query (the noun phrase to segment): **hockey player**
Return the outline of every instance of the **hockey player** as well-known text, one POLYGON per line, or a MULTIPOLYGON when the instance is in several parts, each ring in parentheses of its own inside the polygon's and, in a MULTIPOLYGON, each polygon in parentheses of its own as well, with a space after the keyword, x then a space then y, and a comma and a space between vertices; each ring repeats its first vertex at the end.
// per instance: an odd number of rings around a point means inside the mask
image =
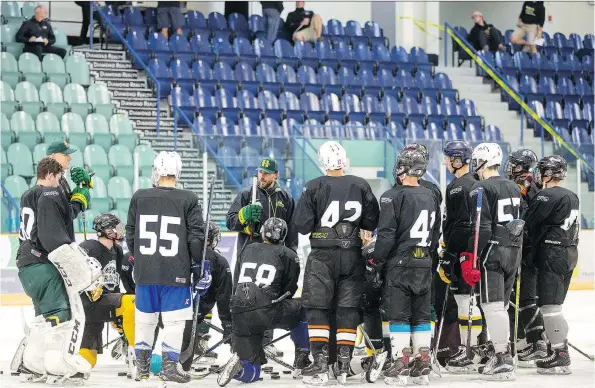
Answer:
POLYGON ((231 306, 234 338, 233 345, 234 353, 219 375, 217 381, 220 386, 226 386, 232 378, 246 383, 258 381, 262 364, 267 363, 262 343, 265 330, 272 328, 282 328, 291 331, 291 337, 295 345, 295 355, 294 368, 298 371, 309 365, 309 347, 305 312, 300 300, 291 298, 297 290, 300 270, 299 259, 296 253, 283 245, 287 232, 287 226, 284 220, 275 217, 267 219, 259 232, 265 242, 249 244, 239 255, 240 270, 234 274, 235 289, 231 301, 231 306))
MULTIPOLYGON (((522 340, 516 345, 519 350, 518 355, 519 365, 528 366, 532 365, 536 359, 544 358, 547 354, 547 347, 543 338, 544 334, 543 317, 537 306, 537 270, 531 256, 531 239, 525 227, 522 254, 519 301, 519 317, 518 338, 522 340)), ((525 214, 527 209, 539 193, 534 177, 538 160, 536 154, 528 149, 519 149, 510 154, 506 168, 508 179, 518 184, 522 194, 521 213, 525 214)), ((511 304, 508 310, 511 323, 511 333, 514 328, 514 319, 516 298, 514 288, 511 297, 511 304)))
POLYGON ((120 282, 122 270, 122 264, 124 256, 122 248, 118 243, 124 239, 124 228, 117 216, 107 213, 97 215, 93 222, 93 228, 97 233, 98 240, 87 240, 79 244, 90 256, 96 258, 103 268, 103 283, 94 290, 82 293, 81 297, 85 313, 85 325, 82 343, 79 353, 94 367, 97 361, 97 355, 102 353, 102 334, 105 322, 111 322, 122 331, 129 345, 134 346, 134 295, 123 295, 120 291, 120 282))
POLYGON ((435 199, 431 191, 419 185, 418 180, 425 172, 427 164, 423 154, 419 151, 405 149, 399 155, 393 171, 396 185, 381 196, 380 203, 380 217, 373 262, 368 262, 383 279, 381 308, 389 322, 391 349, 393 363, 384 371, 385 381, 388 385, 399 384, 406 384, 408 375, 414 377, 414 381, 427 383, 430 370, 429 355, 431 338, 430 315, 431 283, 432 278, 430 248, 432 244, 432 232, 438 211, 435 199))
POLYGON ((79 378, 91 370, 91 365, 78 354, 82 336, 77 334, 82 330, 85 320, 79 292, 94 286, 93 281, 100 280, 101 268, 96 260, 87 256, 74 242, 75 238, 71 214, 71 202, 75 202, 84 209, 88 201, 81 191, 76 192, 68 202, 64 201, 58 186, 63 174, 63 167, 54 159, 47 157, 38 162, 37 169, 37 184, 25 192, 21 198, 21 218, 19 235, 20 243, 16 258, 19 278, 26 293, 33 301, 36 317, 27 336, 21 343, 11 366, 12 370, 33 374, 32 378, 39 380, 47 378, 48 382, 53 382, 58 378, 65 380, 72 377, 79 378))
MULTIPOLYGON (((458 259, 461 253, 466 251, 469 239, 473 236, 470 221, 474 208, 469 208, 469 195, 476 180, 473 172, 470 172, 470 166, 473 150, 470 144, 465 141, 452 141, 445 144, 443 151, 444 157, 444 163, 449 172, 455 175, 455 179, 446 187, 446 215, 443 225, 443 237, 445 245, 438 271, 439 278, 450 288, 456 302, 459 322, 460 340, 462 344, 466 344, 468 333, 469 295, 471 290, 468 284, 464 282, 461 271, 461 266, 458 259)), ((455 354, 450 357, 447 364, 447 369, 453 373, 475 372, 477 369, 472 361, 468 358, 466 346, 462 345, 455 354)), ((472 312, 471 347, 477 347, 478 336, 481 332, 482 324, 481 312, 474 301, 472 312)), ((445 293, 441 290, 436 293, 441 296, 445 293)))
POLYGON ((201 209, 196 195, 189 191, 175 188, 180 175, 182 164, 180 156, 175 152, 161 151, 154 160, 152 177, 154 188, 136 190, 131 200, 126 228, 126 237, 127 245, 134 258, 134 275, 136 284, 135 341, 135 351, 137 367, 137 380, 149 379, 149 375, 155 329, 160 314, 164 323, 162 350, 163 367, 160 376, 161 380, 184 383, 190 381, 190 375, 183 371, 179 359, 183 333, 186 321, 193 318, 191 287, 191 266, 201 264, 204 239, 204 228, 201 209))
POLYGON ((555 155, 542 158, 538 164, 539 178, 543 185, 543 189, 531 203, 525 219, 531 236, 533 259, 538 271, 537 287, 539 308, 543 314, 545 330, 551 349, 548 357, 535 362, 540 374, 568 374, 570 362, 567 337, 568 325, 562 313, 562 307, 567 293, 573 270, 577 264, 578 256, 577 244, 580 227, 579 199, 576 194, 560 186, 561 181, 565 179, 567 171, 566 161, 560 156, 555 155))
MULTIPOLYGON (((224 332, 224 337, 231 333, 232 320, 230 310, 230 300, 233 288, 231 271, 227 259, 215 250, 221 238, 219 226, 215 222, 210 222, 209 225, 207 245, 207 255, 205 259, 208 261, 212 278, 211 284, 205 294, 201 295, 199 306, 201 317, 207 320, 216 302, 218 311, 218 316, 221 322, 224 332)), ((191 338, 192 320, 186 322, 183 339, 182 349, 185 349, 190 343, 191 338)), ((208 341, 201 346, 201 340, 198 336, 199 346, 197 346, 196 353, 204 353, 208 348, 208 341)), ((193 361, 191 356, 183 365, 185 371, 189 371, 193 361)))
POLYGON ((373 230, 377 227, 379 207, 378 203, 368 183, 362 178, 343 174, 347 164, 347 156, 343 146, 333 141, 327 141, 318 150, 318 161, 326 172, 326 175, 307 182, 296 208, 294 223, 299 233, 310 234, 311 249, 306 265, 302 298, 307 311, 311 349, 315 363, 303 371, 304 382, 319 384, 328 381, 329 338, 331 319, 331 311, 335 309, 338 368, 340 373, 339 382, 344 383, 349 371, 349 365, 355 342, 364 283, 365 264, 361 257, 361 249, 362 243, 359 234, 360 229, 373 230))
MULTIPOLYGON (((474 243, 473 235, 469 239, 466 252, 460 253, 461 273, 464 280, 471 288, 480 283, 480 304, 487 323, 495 354, 490 354, 486 366, 477 368, 486 380, 510 380, 515 378, 515 369, 508 345, 509 335, 509 319, 507 312, 509 298, 520 263, 524 222, 520 220, 521 192, 518 185, 500 176, 498 170, 502 162, 502 150, 497 143, 482 143, 473 150, 472 159, 475 172, 480 181, 475 183, 469 197, 468 209, 476 209, 477 205, 478 188, 483 188, 483 197, 477 250, 478 256, 477 265, 474 265, 473 251, 474 243)), ((475 229, 475 217, 471 216, 471 230, 475 229)))

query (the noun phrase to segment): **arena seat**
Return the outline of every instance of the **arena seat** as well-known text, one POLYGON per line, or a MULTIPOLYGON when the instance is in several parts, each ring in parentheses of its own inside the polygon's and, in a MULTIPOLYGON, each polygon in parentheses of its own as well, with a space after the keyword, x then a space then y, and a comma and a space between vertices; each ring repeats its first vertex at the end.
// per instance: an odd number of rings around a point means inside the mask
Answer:
POLYGON ((14 92, 12 88, 4 81, 0 81, 0 100, 1 104, 0 105, 2 113, 6 115, 9 119, 18 109, 18 103, 15 99, 14 92))
MULTIPOLYGON (((35 174, 33 168, 33 163, 31 151, 29 149, 26 145, 16 142, 9 145, 7 149, 7 157, 8 163, 12 164, 13 170, 13 175, 19 175, 25 177, 33 177, 35 174)), ((12 195, 12 191, 8 190, 10 191, 12 195)))
POLYGON ((40 143, 42 139, 41 135, 36 129, 35 123, 32 117, 27 113, 23 111, 19 111, 12 115, 10 122, 10 127, 15 133, 20 143, 28 147, 32 151, 36 144, 40 143))
POLYGON ((64 103, 63 94, 61 88, 56 84, 51 82, 47 82, 42 84, 39 90, 39 96, 41 101, 45 106, 47 112, 51 112, 59 118, 66 112, 68 108, 68 104, 64 103))
POLYGON ((20 108, 24 111, 28 113, 35 119, 40 112, 41 112, 43 108, 43 104, 40 100, 38 91, 35 85, 28 81, 24 81, 17 84, 15 89, 14 96, 15 100, 19 102, 20 108))

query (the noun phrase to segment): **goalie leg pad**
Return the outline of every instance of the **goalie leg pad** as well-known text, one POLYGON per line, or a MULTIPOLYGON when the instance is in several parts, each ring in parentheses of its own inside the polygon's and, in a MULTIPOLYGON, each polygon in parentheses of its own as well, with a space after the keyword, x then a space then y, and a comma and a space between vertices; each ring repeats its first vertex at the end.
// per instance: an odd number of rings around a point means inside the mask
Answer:
POLYGON ((122 325, 124 333, 129 345, 134 346, 135 336, 135 295, 122 295, 120 307, 116 308, 115 312, 118 317, 122 316, 122 325))
POLYGON ((92 367, 90 363, 79 354, 80 344, 82 340, 84 328, 84 319, 81 321, 75 317, 67 322, 61 323, 51 328, 47 334, 45 343, 44 362, 45 368, 50 374, 65 376, 71 376, 77 373, 90 373, 92 367))
POLYGON ((88 256, 84 250, 74 243, 69 244, 64 244, 48 254, 48 258, 59 271, 67 287, 69 286, 77 292, 96 289, 102 282, 102 268, 96 259, 88 256))
POLYGON ((27 338, 23 354, 23 365, 29 370, 35 373, 42 374, 46 374, 46 369, 44 363, 45 338, 47 333, 51 330, 51 326, 49 322, 47 322, 43 316, 39 315, 30 327, 29 335, 27 338))

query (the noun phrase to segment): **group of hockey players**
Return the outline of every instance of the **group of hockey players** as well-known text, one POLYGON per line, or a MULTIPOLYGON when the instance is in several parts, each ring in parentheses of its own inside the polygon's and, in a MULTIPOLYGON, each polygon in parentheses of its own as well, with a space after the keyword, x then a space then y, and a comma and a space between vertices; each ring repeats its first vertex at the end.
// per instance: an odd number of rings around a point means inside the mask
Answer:
POLYGON ((579 197, 561 186, 568 168, 564 158, 554 155, 538 160, 534 152, 524 149, 512 152, 505 166, 507 177, 499 176, 504 154, 497 143, 482 143, 473 149, 466 141, 449 141, 443 146, 444 164, 454 177, 446 190, 442 217, 442 194, 436 185, 424 179, 430 156, 424 144, 409 144, 399 153, 393 169, 394 185, 377 200, 366 180, 345 173, 349 163, 344 147, 331 140, 319 147, 318 160, 326 175, 307 182, 297 202, 277 182, 279 172, 275 159, 263 158, 252 187, 239 193, 227 214, 227 227, 239 234, 233 279, 228 261, 215 250, 221 235, 218 227, 208 221, 210 209, 203 209, 194 193, 176 187, 183 163, 176 152, 160 152, 153 164, 152 188, 135 191, 125 224, 114 214, 99 214, 92 223, 98 239, 75 244, 73 221, 91 202, 92 174, 79 167, 70 168, 71 153, 77 150, 66 142, 51 142, 47 156, 37 164, 37 184, 22 196, 17 264, 23 289, 32 300, 36 315, 15 355, 11 369, 29 375, 30 380, 50 382, 87 379, 103 347, 103 324, 110 321, 122 336, 111 355, 125 356, 130 376, 141 382, 157 372, 163 382, 188 383, 193 359, 207 354, 206 345, 200 346, 199 322, 221 332, 233 356, 218 371, 217 383, 223 387, 233 379, 246 383, 260 380, 261 366, 271 360, 289 369, 306 384, 324 385, 333 377, 341 384, 361 372, 369 383, 382 376, 387 385, 428 384, 432 369, 438 373, 441 366, 453 373, 478 374, 489 380, 514 380, 516 366, 536 366, 539 374, 570 373, 566 322, 561 310, 578 257, 579 197), (272 344, 274 328, 287 329, 295 346, 294 365, 285 364, 272 344), (301 298, 296 296, 301 263, 296 252, 298 233, 309 235, 311 250, 306 260, 301 298), (222 329, 206 321, 216 302, 222 329), (354 353, 359 334, 367 350, 361 355, 354 353), (157 337, 162 339, 160 356, 153 354, 157 337), (63 175, 68 171, 75 187, 72 191, 63 175), (119 243, 125 239, 129 251, 126 255, 119 243))

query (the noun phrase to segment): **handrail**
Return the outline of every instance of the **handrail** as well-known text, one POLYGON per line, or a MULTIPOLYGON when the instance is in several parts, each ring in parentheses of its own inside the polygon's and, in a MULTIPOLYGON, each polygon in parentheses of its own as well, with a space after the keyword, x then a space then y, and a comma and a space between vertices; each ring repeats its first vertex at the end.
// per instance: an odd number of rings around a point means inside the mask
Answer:
MULTIPOLYGON (((175 114, 179 115, 187 124, 192 130, 194 134, 198 137, 205 148, 213 157, 218 165, 222 167, 228 176, 232 178, 232 181, 236 186, 239 191, 241 191, 242 187, 241 183, 239 182, 223 162, 221 159, 208 144, 204 138, 204 135, 199 134, 197 129, 184 112, 177 106, 173 104, 172 108, 175 114)), ((177 121, 174 117, 174 127, 177 133, 177 121)))
MULTIPOLYGON (((98 13, 111 30, 111 32, 115 34, 121 42, 133 56, 138 63, 139 63, 150 79, 152 79, 156 88, 157 115, 156 132, 158 137, 160 134, 160 125, 161 117, 160 115, 161 109, 160 105, 161 95, 160 91, 161 87, 156 77, 127 41, 114 26, 100 6, 92 2, 91 5, 91 15, 90 26, 93 26, 93 9, 95 8, 98 13)), ((93 35, 91 32, 90 37, 91 43, 93 39, 93 35)), ((92 42, 89 46, 92 47, 92 42)))
MULTIPOLYGON (((512 98, 519 104, 524 111, 532 117, 535 121, 541 125, 542 129, 546 131, 574 156, 584 164, 591 172, 595 172, 594 167, 589 164, 587 160, 582 157, 574 148, 567 143, 557 134, 548 121, 540 117, 531 107, 526 104, 520 94, 516 92, 504 77, 489 63, 480 59, 477 52, 468 41, 463 38, 449 23, 444 23, 444 29, 445 35, 451 36, 475 62, 512 98)), ((445 36, 444 40, 446 49, 447 44, 447 37, 445 36)), ((445 49, 445 59, 446 61, 447 53, 445 49)))
POLYGON ((13 230, 12 226, 13 220, 13 209, 16 210, 17 215, 20 214, 20 207, 7 189, 4 184, 0 183, 0 186, 8 202, 6 206, 9 214, 6 221, 7 221, 11 222, 8 224, 10 232, 13 233, 17 230, 13 230))

